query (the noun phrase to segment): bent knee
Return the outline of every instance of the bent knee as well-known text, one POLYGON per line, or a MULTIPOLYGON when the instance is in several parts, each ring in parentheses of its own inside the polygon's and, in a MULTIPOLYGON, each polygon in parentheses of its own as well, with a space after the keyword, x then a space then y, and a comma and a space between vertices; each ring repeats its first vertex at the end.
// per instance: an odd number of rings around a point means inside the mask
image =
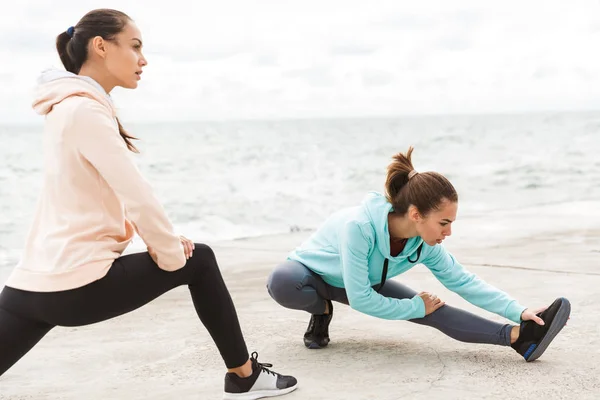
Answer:
POLYGON ((199 243, 194 243, 195 248, 194 248, 192 256, 187 261, 186 266, 190 266, 194 268, 198 267, 202 269, 218 269, 218 265, 215 254, 212 248, 205 244, 199 243))
POLYGON ((289 298, 292 293, 299 290, 303 285, 303 279, 287 262, 277 266, 270 274, 267 281, 267 289, 271 297, 276 301, 281 304, 285 303, 286 299, 289 298))
POLYGON ((201 243, 194 243, 193 257, 199 256, 199 258, 208 259, 216 259, 215 253, 214 252, 211 247, 205 244, 201 243))

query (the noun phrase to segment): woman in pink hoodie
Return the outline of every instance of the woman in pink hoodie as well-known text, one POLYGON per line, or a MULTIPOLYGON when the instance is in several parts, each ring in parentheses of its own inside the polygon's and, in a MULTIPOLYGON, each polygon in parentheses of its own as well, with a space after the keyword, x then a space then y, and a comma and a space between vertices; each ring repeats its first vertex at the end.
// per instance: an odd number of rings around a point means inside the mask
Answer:
POLYGON ((125 14, 115 10, 101 9, 89 12, 76 25, 57 36, 56 47, 67 72, 50 72, 43 76, 37 90, 34 109, 45 117, 44 140, 44 180, 32 226, 28 234, 23 255, 0 294, 0 376, 9 369, 55 326, 81 326, 106 320, 137 309, 175 287, 188 285, 197 314, 217 345, 228 371, 225 376, 225 399, 252 399, 289 393, 298 386, 295 378, 278 374, 266 369, 271 365, 258 363, 256 352, 249 356, 233 303, 211 248, 176 235, 170 222, 147 181, 142 177, 131 156, 137 150, 116 117, 116 110, 108 93, 117 86, 135 89, 147 62, 142 52, 142 37, 134 22, 125 14), (147 252, 122 256, 136 231, 148 247, 147 252))

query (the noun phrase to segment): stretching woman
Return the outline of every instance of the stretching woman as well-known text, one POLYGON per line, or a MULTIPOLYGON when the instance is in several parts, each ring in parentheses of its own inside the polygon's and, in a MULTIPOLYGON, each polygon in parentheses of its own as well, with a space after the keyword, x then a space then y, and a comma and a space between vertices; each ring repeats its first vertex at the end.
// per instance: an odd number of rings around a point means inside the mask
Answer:
POLYGON ((440 244, 450 234, 457 214, 458 196, 452 184, 442 175, 432 172, 419 173, 412 168, 411 147, 406 154, 398 153, 388 168, 386 187, 387 195, 369 193, 361 205, 336 212, 304 243, 270 274, 267 286, 271 297, 281 305, 291 309, 307 311, 312 315, 304 339, 305 346, 314 349, 325 347, 330 341, 328 328, 333 316, 333 301, 348 304, 355 310, 380 318, 394 320, 405 320, 434 327, 451 337, 460 341, 511 346, 529 362, 537 359, 566 323, 570 313, 570 304, 565 298, 559 298, 546 308, 532 309, 523 306, 503 292, 479 279, 460 265, 440 244), (417 292, 397 281, 385 281, 408 270, 418 264, 424 264, 446 288, 457 293, 474 305, 507 318, 518 325, 498 323, 448 305, 435 295, 427 292, 417 292))

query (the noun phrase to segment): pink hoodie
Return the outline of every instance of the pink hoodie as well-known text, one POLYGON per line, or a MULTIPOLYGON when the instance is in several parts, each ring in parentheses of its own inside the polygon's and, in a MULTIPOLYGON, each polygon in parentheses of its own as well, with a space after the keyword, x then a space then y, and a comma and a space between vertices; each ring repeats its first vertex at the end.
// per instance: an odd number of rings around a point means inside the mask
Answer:
POLYGON ((42 189, 21 260, 5 284, 18 289, 42 292, 59 291, 81 287, 105 276, 115 259, 120 256, 132 239, 135 230, 147 245, 157 251, 158 267, 170 271, 181 268, 186 262, 182 245, 171 224, 148 183, 142 176, 118 131, 115 106, 100 85, 91 79, 60 71, 54 71, 44 74, 36 91, 33 107, 38 114, 45 115, 44 140, 44 173, 42 189))

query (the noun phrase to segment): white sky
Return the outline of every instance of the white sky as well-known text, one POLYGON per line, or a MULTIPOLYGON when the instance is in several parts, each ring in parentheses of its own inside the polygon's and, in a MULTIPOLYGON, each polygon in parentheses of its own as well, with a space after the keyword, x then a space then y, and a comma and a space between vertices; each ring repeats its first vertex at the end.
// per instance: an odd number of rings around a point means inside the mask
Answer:
POLYGON ((135 2, 131 0, 105 1, 82 0, 74 1, 22 0, 5 4, 0 19, 0 123, 32 122, 37 119, 31 108, 31 91, 41 69, 61 65, 53 45, 56 35, 73 25, 90 9, 112 6, 129 14, 142 30, 145 52, 149 62, 138 89, 134 91, 118 89, 112 92, 123 118, 129 121, 200 119, 316 117, 503 112, 517 111, 600 109, 600 2, 583 0, 563 1, 481 1, 319 0, 238 0, 135 2))

